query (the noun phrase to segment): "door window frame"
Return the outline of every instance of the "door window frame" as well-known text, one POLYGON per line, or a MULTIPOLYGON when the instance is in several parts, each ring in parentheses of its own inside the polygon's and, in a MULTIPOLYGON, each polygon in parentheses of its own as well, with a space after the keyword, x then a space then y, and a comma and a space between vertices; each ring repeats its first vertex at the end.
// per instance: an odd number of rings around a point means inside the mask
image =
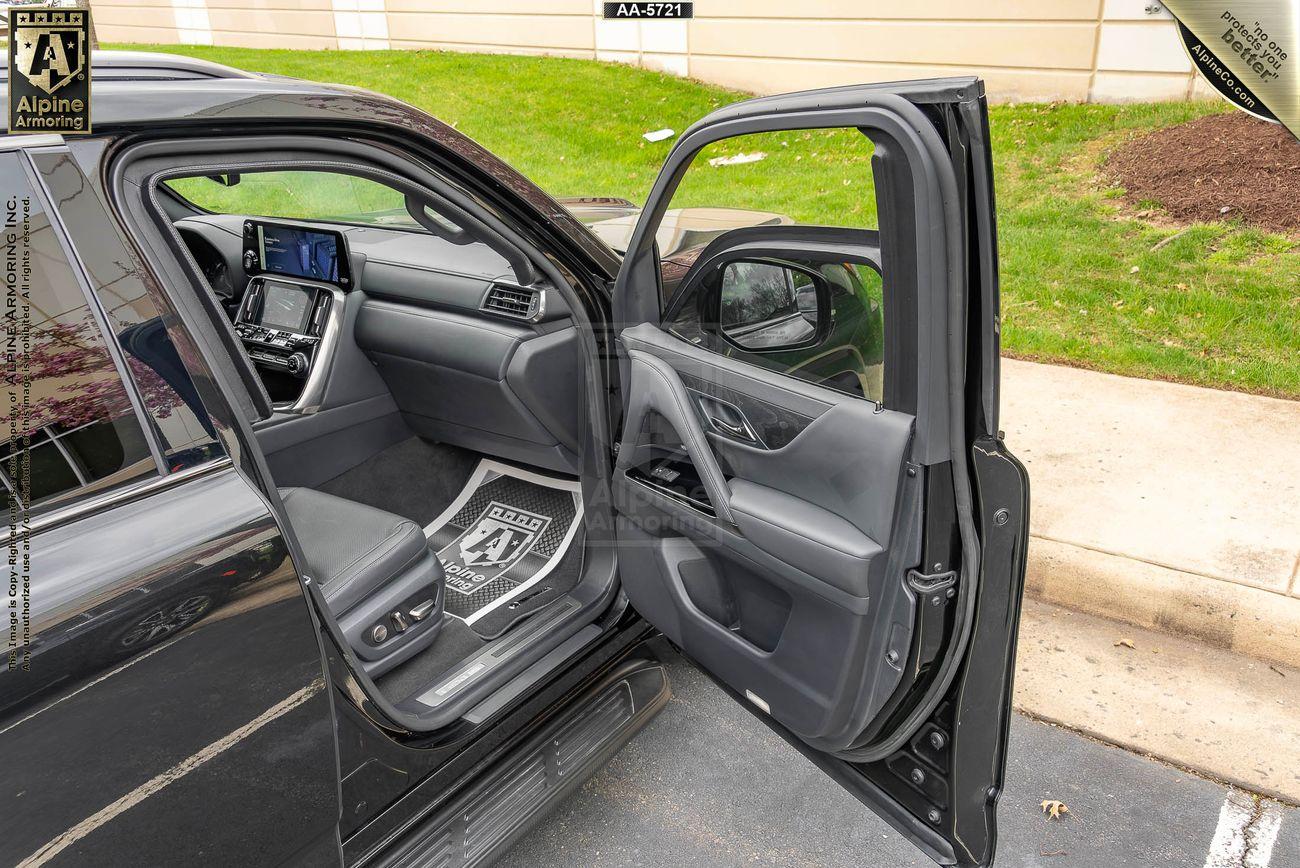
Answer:
POLYGON ((664 329, 666 308, 662 301, 662 285, 655 234, 678 187, 701 151, 712 143, 757 132, 855 128, 872 141, 881 259, 878 268, 892 288, 884 300, 885 338, 884 406, 918 418, 915 459, 927 465, 950 459, 953 451, 949 430, 948 362, 951 355, 963 356, 964 348, 950 349, 948 330, 953 272, 962 269, 965 243, 958 232, 952 232, 944 216, 948 208, 930 171, 933 164, 949 159, 941 141, 918 107, 895 94, 879 93, 859 107, 821 108, 813 101, 795 111, 775 111, 724 118, 688 129, 669 155, 647 199, 647 206, 634 231, 614 292, 615 321, 620 329, 646 321, 664 329))

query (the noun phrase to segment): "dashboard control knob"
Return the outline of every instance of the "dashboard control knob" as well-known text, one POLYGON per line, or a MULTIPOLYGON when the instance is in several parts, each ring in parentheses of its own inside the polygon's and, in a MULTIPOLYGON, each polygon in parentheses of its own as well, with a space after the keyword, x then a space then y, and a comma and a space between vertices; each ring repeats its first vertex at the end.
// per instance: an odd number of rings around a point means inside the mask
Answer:
POLYGON ((370 638, 373 644, 378 645, 387 640, 389 633, 387 626, 381 623, 374 625, 370 632, 370 638))
POLYGON ((300 352, 296 352, 287 357, 286 364, 288 371, 296 377, 306 377, 309 362, 305 354, 300 352))
POLYGON ((256 253, 250 250, 245 252, 243 258, 243 263, 245 270, 250 272, 256 270, 258 263, 258 257, 256 253))

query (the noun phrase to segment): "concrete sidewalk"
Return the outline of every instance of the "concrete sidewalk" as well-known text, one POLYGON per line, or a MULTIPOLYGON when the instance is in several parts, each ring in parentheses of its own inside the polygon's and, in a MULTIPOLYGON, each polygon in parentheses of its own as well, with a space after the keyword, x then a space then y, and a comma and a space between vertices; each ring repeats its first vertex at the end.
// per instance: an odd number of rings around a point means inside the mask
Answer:
POLYGON ((1032 492, 1031 539, 1028 578, 1028 595, 1063 606, 1185 636, 1267 660, 1300 667, 1300 402, 1296 402, 1004 359, 1002 422, 1009 448, 1029 467, 1032 492))

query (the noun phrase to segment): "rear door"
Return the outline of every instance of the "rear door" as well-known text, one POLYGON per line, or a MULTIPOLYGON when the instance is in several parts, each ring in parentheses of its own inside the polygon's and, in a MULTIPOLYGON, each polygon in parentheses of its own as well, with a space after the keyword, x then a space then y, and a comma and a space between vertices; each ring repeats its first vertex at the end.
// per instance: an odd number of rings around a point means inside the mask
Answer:
POLYGON ((998 306, 991 170, 982 83, 973 78, 825 90, 752 100, 719 110, 690 128, 673 147, 632 238, 615 291, 624 415, 614 474, 622 582, 632 605, 734 696, 940 864, 988 865, 995 851, 995 806, 1002 783, 1028 519, 1028 481, 998 433, 998 306), (739 204, 758 216, 735 229, 735 212, 713 209, 739 204))

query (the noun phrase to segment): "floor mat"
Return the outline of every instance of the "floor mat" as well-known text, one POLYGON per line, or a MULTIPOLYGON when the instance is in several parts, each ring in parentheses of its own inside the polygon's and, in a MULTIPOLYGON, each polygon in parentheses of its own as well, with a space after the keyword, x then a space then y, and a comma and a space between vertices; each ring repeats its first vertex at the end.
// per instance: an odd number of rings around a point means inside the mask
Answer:
POLYGON ((498 607, 476 619, 471 629, 486 640, 495 639, 503 635, 519 623, 572 591, 581 577, 585 558, 585 528, 580 527, 577 535, 562 560, 544 580, 511 599, 505 605, 498 607))
POLYGON ((322 491, 396 514, 424 526, 440 515, 461 491, 482 457, 479 453, 453 446, 412 437, 373 456, 361 464, 317 487, 322 491))
POLYGON ((485 459, 478 464, 461 493, 424 531, 438 553, 446 574, 446 611, 471 625, 484 616, 533 590, 554 571, 577 538, 582 516, 580 485, 576 480, 557 479, 485 459))

